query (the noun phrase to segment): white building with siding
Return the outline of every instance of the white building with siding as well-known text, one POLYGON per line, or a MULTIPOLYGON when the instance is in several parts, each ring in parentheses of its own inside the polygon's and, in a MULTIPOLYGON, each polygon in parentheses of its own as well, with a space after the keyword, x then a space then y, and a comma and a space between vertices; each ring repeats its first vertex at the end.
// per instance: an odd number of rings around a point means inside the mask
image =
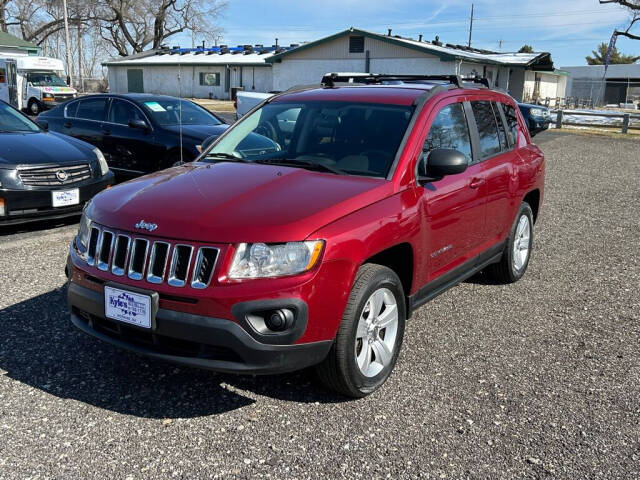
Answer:
POLYGON ((414 39, 351 28, 327 37, 298 46, 282 47, 243 46, 234 48, 161 49, 107 62, 110 89, 114 94, 138 91, 198 98, 230 98, 233 89, 240 87, 246 90, 259 92, 282 91, 296 85, 315 84, 328 72, 358 72, 400 74, 443 74, 476 75, 488 78, 492 85, 508 92, 518 101, 539 97, 565 97, 566 77, 555 71, 550 53, 501 53, 442 43, 437 38, 433 41, 423 41, 422 37, 414 39))
POLYGON ((357 72, 399 74, 441 74, 476 75, 488 78, 494 87, 507 91, 518 101, 535 97, 563 97, 566 84, 566 76, 554 70, 550 53, 501 53, 442 43, 437 38, 433 41, 423 41, 422 36, 417 39, 408 38, 392 35, 390 31, 386 35, 353 28, 332 35, 271 56, 267 60, 273 67, 273 90, 285 90, 293 85, 316 83, 326 72, 357 72))
POLYGON ((271 65, 264 61, 277 50, 272 47, 264 49, 246 46, 233 48, 219 47, 188 49, 158 49, 107 62, 110 93, 143 92, 195 98, 209 98, 226 99, 230 98, 232 88, 241 87, 248 91, 268 92, 273 90, 272 71, 271 65))

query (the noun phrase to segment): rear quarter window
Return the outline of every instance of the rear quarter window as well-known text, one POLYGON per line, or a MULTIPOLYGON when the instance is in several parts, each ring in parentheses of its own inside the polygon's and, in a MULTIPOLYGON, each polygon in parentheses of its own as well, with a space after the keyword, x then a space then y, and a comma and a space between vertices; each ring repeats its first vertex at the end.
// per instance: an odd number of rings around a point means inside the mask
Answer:
POLYGON ((501 145, 499 137, 498 129, 492 105, 490 101, 473 101, 471 104, 478 131, 480 143, 481 157, 485 159, 498 154, 501 152, 501 145))
POLYGON ((104 121, 106 114, 106 107, 109 99, 105 97, 103 98, 94 98, 84 99, 79 102, 79 106, 75 117, 88 120, 104 121))
POLYGON ((518 144, 518 120, 516 112, 514 108, 510 105, 506 104, 502 104, 503 109, 505 116, 507 124, 507 130, 509 137, 510 135, 511 144, 515 146, 518 144))

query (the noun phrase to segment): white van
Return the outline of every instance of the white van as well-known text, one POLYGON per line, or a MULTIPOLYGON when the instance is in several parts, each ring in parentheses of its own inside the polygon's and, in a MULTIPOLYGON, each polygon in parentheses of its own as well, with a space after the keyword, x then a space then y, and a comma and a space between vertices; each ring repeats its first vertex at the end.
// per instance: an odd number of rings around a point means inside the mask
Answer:
POLYGON ((66 84, 62 78, 64 69, 63 62, 58 59, 47 57, 19 56, 17 57, 0 59, 0 99, 11 104, 21 110, 25 110, 32 115, 36 115, 45 110, 77 96, 77 91, 66 84))

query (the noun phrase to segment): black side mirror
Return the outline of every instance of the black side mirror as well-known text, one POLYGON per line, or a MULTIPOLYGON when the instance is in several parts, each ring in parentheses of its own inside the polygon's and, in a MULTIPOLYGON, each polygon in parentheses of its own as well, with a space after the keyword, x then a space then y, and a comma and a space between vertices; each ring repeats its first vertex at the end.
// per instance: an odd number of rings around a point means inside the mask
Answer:
POLYGON ((49 131, 49 125, 47 121, 43 120, 36 120, 36 123, 45 131, 49 131))
POLYGON ((129 120, 128 125, 131 128, 133 128, 147 131, 149 127, 145 121, 141 119, 132 119, 134 120, 129 120))
POLYGON ((215 136, 211 136, 207 138, 202 142, 201 147, 201 152, 203 152, 207 150, 211 144, 220 136, 216 135, 215 136))
POLYGON ((439 180, 448 175, 454 175, 464 172, 467 168, 467 157, 462 153, 453 149, 434 149, 424 154, 418 163, 417 179, 420 184, 423 184, 439 180))

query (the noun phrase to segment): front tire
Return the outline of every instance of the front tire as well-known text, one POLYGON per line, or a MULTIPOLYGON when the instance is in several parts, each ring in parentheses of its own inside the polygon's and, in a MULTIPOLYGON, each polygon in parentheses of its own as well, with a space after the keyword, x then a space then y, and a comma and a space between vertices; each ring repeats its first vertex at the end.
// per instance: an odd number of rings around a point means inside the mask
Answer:
POLYGON ((533 214, 531 208, 528 203, 524 202, 521 205, 512 228, 500 261, 490 267, 489 272, 496 281, 507 284, 516 282, 524 275, 527 269, 530 258, 533 245, 533 214))
POLYGON ((370 394, 380 388, 390 375, 396 363, 403 339, 406 316, 406 309, 404 293, 401 281, 393 271, 386 267, 374 264, 365 264, 358 271, 336 338, 327 358, 316 368, 319 379, 327 387, 346 396, 360 398, 370 394))
POLYGON ((28 111, 30 115, 36 116, 40 114, 44 109, 41 104, 38 100, 31 98, 33 99, 29 100, 28 107, 28 111))

